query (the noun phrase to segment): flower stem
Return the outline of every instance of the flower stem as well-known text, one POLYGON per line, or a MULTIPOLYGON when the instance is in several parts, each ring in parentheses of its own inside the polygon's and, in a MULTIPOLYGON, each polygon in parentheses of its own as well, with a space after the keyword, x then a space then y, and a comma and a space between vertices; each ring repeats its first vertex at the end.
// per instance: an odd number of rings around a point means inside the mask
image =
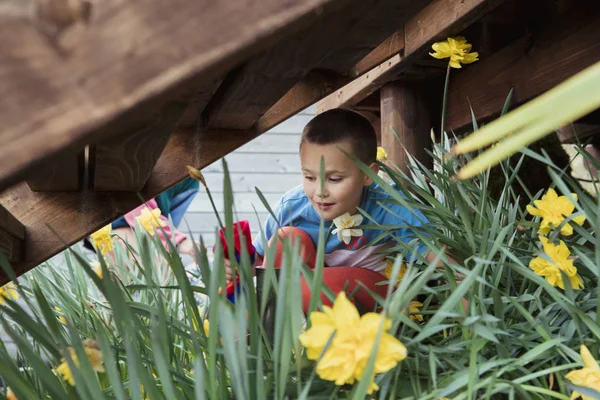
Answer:
POLYGON ((445 128, 445 122, 447 102, 448 88, 449 87, 450 69, 451 69, 450 64, 448 64, 447 69, 444 87, 443 97, 442 101, 441 122, 441 129, 440 143, 443 139, 445 128))

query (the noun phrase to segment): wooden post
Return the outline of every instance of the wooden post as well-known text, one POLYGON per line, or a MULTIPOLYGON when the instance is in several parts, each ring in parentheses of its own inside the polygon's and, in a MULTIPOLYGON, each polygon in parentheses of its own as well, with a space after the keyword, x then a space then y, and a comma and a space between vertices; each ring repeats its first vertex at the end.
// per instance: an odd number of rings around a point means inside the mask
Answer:
POLYGON ((427 104, 423 101, 423 97, 414 87, 395 82, 383 86, 380 93, 381 105, 381 127, 382 145, 387 152, 389 163, 397 166, 406 172, 410 171, 407 165, 409 161, 406 151, 426 166, 430 166, 431 161, 425 150, 431 147, 430 131, 431 125, 427 104), (394 129, 397 133, 400 141, 396 137, 394 129))

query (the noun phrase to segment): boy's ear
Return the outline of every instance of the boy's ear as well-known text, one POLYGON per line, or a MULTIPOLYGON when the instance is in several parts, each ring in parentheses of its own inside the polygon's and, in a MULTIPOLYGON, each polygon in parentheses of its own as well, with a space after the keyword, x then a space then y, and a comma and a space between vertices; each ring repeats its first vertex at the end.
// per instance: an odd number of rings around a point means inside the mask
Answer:
MULTIPOLYGON (((378 164, 374 162, 370 164, 369 167, 375 174, 378 174, 379 170, 380 169, 378 164)), ((372 179, 368 176, 365 173, 364 180, 364 186, 368 186, 372 184, 373 183, 373 179, 372 179)))

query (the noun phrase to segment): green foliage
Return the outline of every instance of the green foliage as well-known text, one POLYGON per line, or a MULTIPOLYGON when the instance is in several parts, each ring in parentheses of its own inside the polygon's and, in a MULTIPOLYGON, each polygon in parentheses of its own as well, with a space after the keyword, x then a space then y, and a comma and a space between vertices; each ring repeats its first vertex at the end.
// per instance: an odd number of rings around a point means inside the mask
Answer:
MULTIPOLYGON (((218 245, 211 265, 204 247, 196 248, 196 261, 204 285, 192 284, 172 243, 165 248, 157 238, 138 231, 136 247, 117 246, 114 258, 99 258, 104 277, 97 276, 85 254, 76 246, 65 253, 66 269, 47 263, 18 279, 18 291, 31 310, 28 315, 21 304, 8 298, 1 309, 0 322, 19 349, 16 358, 0 345, 0 378, 21 399, 103 399, 174 399, 363 398, 368 381, 341 387, 317 377, 315 363, 307 360, 298 338, 304 327, 299 288, 303 274, 315 293, 322 285, 321 279, 326 232, 322 232, 318 243, 317 266, 313 272, 301 264, 298 247, 285 242, 283 267, 276 278, 271 268, 266 270, 262 295, 257 297, 248 253, 236 265, 244 290, 233 306, 218 289, 225 286, 224 254, 218 245), (52 372, 72 345, 82 367, 74 369, 74 387, 52 372), (105 372, 95 373, 84 354, 84 339, 95 339, 103 353, 105 372), (277 307, 272 342, 260 321, 271 303, 277 307), (205 317, 211 322, 207 337, 202 328, 205 317), (208 297, 200 312, 196 302, 208 297), (276 297, 269 304, 268 293, 276 297)), ((362 166, 398 204, 423 213, 430 222, 415 231, 416 238, 437 255, 443 266, 427 263, 423 257, 409 266, 397 289, 382 303, 393 325, 393 331, 408 348, 408 357, 395 368, 375 378, 380 390, 371 397, 413 399, 477 399, 481 398, 568 399, 571 388, 564 374, 581 366, 578 347, 585 343, 596 357, 599 353, 600 322, 598 227, 599 202, 584 192, 543 154, 532 155, 546 162, 557 191, 579 195, 577 210, 586 215, 588 222, 564 240, 577 258, 575 262, 586 288, 578 291, 553 287, 529 268, 529 261, 539 254, 538 223, 521 208, 515 194, 517 166, 504 163, 505 187, 498 201, 488 196, 489 170, 471 181, 455 182, 452 178, 461 165, 458 160, 445 157, 450 145, 447 137, 433 150, 434 168, 429 170, 412 159, 410 177, 398 169, 381 166, 402 192, 362 166), (404 311, 415 298, 422 302, 423 322, 411 320, 404 311), (444 249, 459 263, 451 264, 444 249)), ((225 178, 225 225, 235 221, 231 185, 225 178)), ((393 252, 408 253, 411 247, 399 241, 393 252)), ((384 226, 387 236, 404 226, 384 226)), ((315 295, 310 307, 318 307, 320 299, 315 295)), ((402 259, 397 258, 394 269, 398 273, 402 259)))

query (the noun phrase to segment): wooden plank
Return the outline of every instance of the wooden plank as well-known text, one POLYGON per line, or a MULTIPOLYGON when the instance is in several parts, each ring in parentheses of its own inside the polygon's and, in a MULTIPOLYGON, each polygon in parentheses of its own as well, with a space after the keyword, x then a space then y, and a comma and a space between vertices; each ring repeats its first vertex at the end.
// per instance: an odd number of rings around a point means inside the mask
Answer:
MULTIPOLYGON (((298 147, 295 147, 295 153, 281 154, 258 154, 254 153, 240 154, 236 152, 232 154, 228 154, 225 158, 228 164, 229 171, 233 172, 258 173, 287 173, 300 171, 300 162, 298 152, 298 147)), ((219 162, 205 168, 205 172, 223 172, 222 164, 219 162)))
POLYGON ((213 80, 213 81, 203 85, 193 93, 193 95, 189 97, 189 103, 182 115, 180 120, 177 125, 180 128, 189 128, 197 126, 198 123, 201 123, 201 116, 206 106, 222 82, 222 78, 213 80))
POLYGON ((333 70, 339 73, 347 73, 353 65, 395 30, 397 26, 415 13, 420 5, 411 0, 381 0, 377 2, 368 2, 361 0, 348 0, 341 5, 344 10, 332 10, 317 22, 286 41, 282 41, 272 50, 251 60, 234 73, 221 87, 211 101, 207 118, 207 127, 213 129, 250 129, 260 117, 311 70, 318 67, 333 70), (334 66, 328 64, 328 59, 335 60, 334 66))
POLYGON ((251 142, 243 146, 236 151, 236 154, 268 153, 281 154, 298 154, 301 135, 300 130, 297 135, 279 134, 262 135, 251 142))
POLYGON ((357 77, 362 75, 392 57, 400 53, 404 48, 404 28, 402 28, 391 35, 382 43, 372 51, 364 58, 355 65, 350 74, 353 77, 357 77))
POLYGON ((157 3, 151 0, 119 1, 98 2, 94 7, 94 19, 87 29, 65 32, 59 47, 67 48, 60 52, 43 37, 32 23, 3 15, 0 25, 0 119, 2 123, 0 130, 0 191, 18 182, 45 160, 71 148, 80 149, 86 144, 109 134, 101 127, 116 126, 131 114, 143 114, 169 100, 190 87, 197 87, 216 78, 256 53, 271 46, 302 27, 319 19, 321 15, 344 0, 250 0, 242 2, 227 0, 212 2, 189 0, 175 0, 157 3))
POLYGON ((3 229, 0 228, 0 253, 4 254, 9 262, 16 262, 20 261, 21 257, 22 249, 22 241, 9 233, 3 229))
POLYGON ((80 151, 73 153, 69 153, 45 163, 40 167, 35 169, 28 177, 26 181, 30 189, 34 191, 76 191, 80 189, 85 167, 84 151, 80 151))
POLYGON ((382 85, 390 80, 390 72, 395 70, 402 60, 400 55, 396 55, 384 63, 379 65, 364 75, 360 77, 318 102, 316 106, 317 114, 334 108, 349 107, 357 103, 361 100, 367 97, 379 89, 382 85))
MULTIPOLYGON (((346 85, 317 103, 318 113, 335 108, 348 108, 358 103, 388 82, 398 79, 404 73, 409 71, 417 61, 428 53, 433 42, 455 34, 463 30, 476 20, 492 10, 505 0, 435 0, 408 21, 404 26, 405 37, 404 51, 401 59, 399 55, 393 57, 371 70, 365 75, 346 85), (393 61, 393 65, 388 64, 393 61)), ((384 52, 382 57, 388 57, 384 52)))
POLYGON ((131 126, 96 145, 91 153, 93 168, 91 172, 93 176, 93 188, 97 191, 121 191, 138 192, 142 189, 149 177, 155 164, 167 143, 172 132, 188 104, 179 102, 169 103, 147 121, 135 123, 131 126))
POLYGON ((4 207, 0 204, 0 229, 4 230, 10 234, 20 239, 25 239, 25 228, 23 224, 16 218, 4 207))
MULTIPOLYGON (((347 79, 340 77, 339 75, 330 73, 326 71, 316 71, 314 70, 309 72, 307 76, 295 85, 280 99, 270 108, 266 112, 257 122, 256 127, 257 131, 263 131, 266 126, 276 126, 298 112, 315 103, 343 85, 347 83, 347 79)), ((280 127, 279 129, 284 129, 284 127, 280 127)))
POLYGON ((390 83, 382 87, 381 92, 381 133, 382 145, 387 153, 389 162, 410 175, 409 160, 407 152, 419 161, 426 165, 430 164, 430 158, 425 150, 431 147, 429 136, 429 132, 432 126, 427 106, 420 95, 419 91, 407 84, 395 83, 390 83), (400 140, 396 139, 395 130, 400 140))
POLYGON ((598 27, 600 20, 600 6, 596 2, 593 7, 580 8, 571 16, 564 16, 551 24, 544 24, 548 28, 535 34, 535 40, 530 36, 525 37, 491 56, 475 64, 470 69, 451 77, 446 126, 456 129, 471 124, 471 118, 467 98, 471 101, 477 119, 485 119, 497 115, 502 108, 510 89, 514 88, 513 99, 515 104, 520 104, 552 88, 578 72, 600 61, 600 31, 598 27))
MULTIPOLYGON (((259 212, 267 212, 256 192, 238 192, 236 187, 234 195, 234 205, 236 212, 245 213, 253 213, 255 208, 259 212)), ((191 203, 186 213, 210 213, 214 210, 205 191, 201 190, 191 203)), ((218 211, 222 212, 224 208, 224 192, 214 192, 210 191, 218 211)), ((281 197, 281 193, 266 193, 265 197, 269 204, 274 208, 281 197)), ((272 176, 268 176, 263 180, 267 180, 272 176)), ((299 178, 296 182, 300 182, 299 178)), ((289 189, 293 188, 290 185, 289 189)))
MULTIPOLYGON (((251 174, 244 172, 230 173, 230 177, 232 185, 235 189, 236 194, 241 192, 255 194, 255 187, 259 187, 262 193, 281 193, 282 188, 289 188, 302 183, 302 176, 299 172, 276 174, 269 174, 268 179, 265 179, 265 174, 261 173, 255 174, 251 174)), ((211 193, 223 192, 223 181, 224 175, 219 172, 207 172, 203 174, 208 186, 211 190, 211 193)))

